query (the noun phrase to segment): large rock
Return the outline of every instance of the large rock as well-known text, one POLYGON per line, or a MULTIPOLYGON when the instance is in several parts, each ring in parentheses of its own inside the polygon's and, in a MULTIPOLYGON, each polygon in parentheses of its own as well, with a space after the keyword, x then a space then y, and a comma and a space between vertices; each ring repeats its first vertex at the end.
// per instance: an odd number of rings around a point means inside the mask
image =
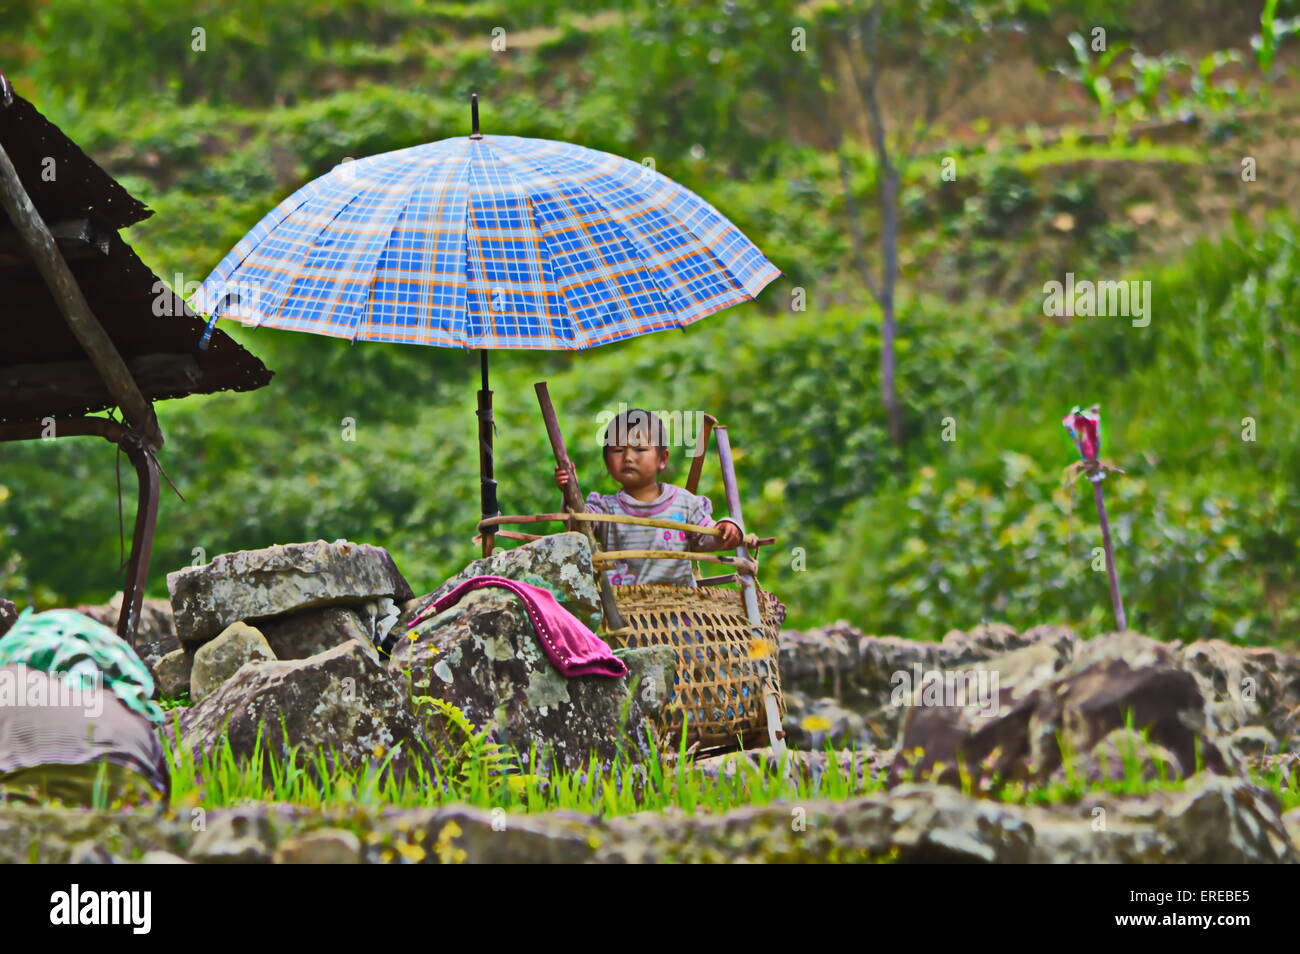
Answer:
POLYGON ((791 746, 813 746, 816 733, 802 727, 803 716, 812 714, 816 725, 821 723, 813 709, 827 707, 816 699, 832 699, 846 713, 843 719, 831 720, 852 731, 852 738, 831 737, 864 748, 893 746, 907 708, 896 703, 896 688, 916 671, 953 670, 1024 649, 1029 655, 1024 664, 1046 664, 1060 669, 1071 657, 1077 638, 1065 627, 1039 626, 1019 634, 1004 624, 985 624, 967 632, 952 630, 938 643, 895 637, 870 637, 843 620, 834 624, 809 631, 785 631, 781 637, 782 686, 788 700, 786 726, 791 746), (791 700, 799 715, 789 714, 791 700))
POLYGON ((493 575, 521 581, 547 589, 566 610, 594 631, 598 631, 603 618, 603 613, 588 541, 583 533, 569 532, 549 536, 515 548, 498 550, 489 557, 475 560, 430 593, 406 604, 385 645, 392 647, 405 633, 407 625, 422 609, 465 580, 482 575, 493 575))
POLYGON ((194 658, 194 654, 184 649, 177 649, 162 656, 154 668, 154 678, 160 697, 173 699, 190 692, 191 677, 194 658))
POLYGON ((181 743, 195 750, 216 751, 225 733, 236 757, 251 757, 259 727, 263 728, 262 747, 284 756, 286 744, 301 747, 300 763, 323 751, 329 764, 342 763, 354 768, 372 760, 377 762, 397 745, 402 748, 391 764, 401 771, 424 757, 422 730, 410 708, 406 688, 353 641, 302 660, 285 660, 245 665, 214 692, 180 716, 181 743))
POLYGON ((362 862, 362 848, 360 840, 355 833, 344 829, 331 828, 318 830, 284 841, 276 850, 273 861, 278 864, 356 864, 362 862))
POLYGON ((499 740, 524 753, 535 743, 545 767, 552 759, 570 769, 585 766, 591 753, 611 759, 620 749, 635 758, 647 752, 646 728, 665 705, 675 672, 675 657, 671 646, 617 651, 630 670, 627 677, 584 676, 567 679, 556 670, 542 650, 520 598, 503 589, 487 587, 469 592, 458 604, 425 621, 414 631, 417 639, 400 638, 389 662, 390 671, 410 678, 414 694, 437 697, 458 706, 476 727, 492 726, 499 740))
POLYGON ((314 607, 358 605, 388 597, 400 603, 412 599, 412 590, 385 549, 341 540, 330 543, 320 540, 309 543, 289 544, 219 555, 206 565, 185 568, 168 574, 167 580, 179 640, 188 647, 204 643, 236 621, 254 622, 314 607))
POLYGON ((954 704, 954 699, 931 697, 928 690, 916 686, 903 723, 891 777, 893 784, 911 778, 958 785, 964 772, 980 788, 1001 781, 1043 782, 1063 766, 1062 744, 1074 758, 1083 758, 1131 717, 1134 729, 1148 732, 1150 740, 1173 755, 1179 777, 1188 777, 1203 766, 1217 773, 1236 772, 1240 768, 1193 677, 1181 665, 1176 651, 1167 645, 1132 633, 1116 633, 1080 644, 1069 664, 1058 670, 1053 646, 1045 641, 968 668, 991 694, 974 705, 954 704))
POLYGON ((1227 732, 1253 727, 1265 729, 1279 741, 1293 750, 1300 750, 1300 673, 1300 655, 1269 647, 1243 647, 1216 640, 1194 642, 1181 649, 1182 663, 1195 677, 1215 716, 1227 732))
POLYGON ((272 661, 277 657, 260 631, 241 622, 236 622, 227 627, 218 637, 200 647, 194 654, 190 678, 190 690, 192 699, 196 702, 203 700, 246 664, 272 661))
POLYGON ((310 609, 262 621, 258 626, 278 659, 302 659, 353 640, 378 662, 379 654, 373 640, 373 615, 368 626, 366 618, 355 608, 343 606, 333 606, 316 609, 310 609))

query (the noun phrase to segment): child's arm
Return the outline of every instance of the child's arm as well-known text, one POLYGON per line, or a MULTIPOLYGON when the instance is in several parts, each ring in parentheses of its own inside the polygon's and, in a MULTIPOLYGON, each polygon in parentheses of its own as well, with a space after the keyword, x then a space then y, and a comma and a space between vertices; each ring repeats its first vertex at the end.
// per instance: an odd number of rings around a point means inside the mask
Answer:
MULTIPOLYGON (((598 493, 592 490, 588 495, 583 508, 586 513, 603 513, 607 512, 598 493)), ((594 523, 593 528, 596 538, 602 548, 608 549, 608 534, 610 525, 606 523, 594 523)), ((555 472, 556 485, 563 491, 568 481, 568 473, 564 467, 557 465, 555 472)), ((565 504, 562 500, 561 510, 564 509, 565 504)))
POLYGON ((719 550, 734 549, 741 541, 740 527, 733 521, 727 518, 717 521, 712 518, 712 501, 706 496, 697 496, 691 511, 692 518, 688 522, 707 527, 716 527, 725 531, 726 535, 721 537, 693 532, 687 534, 687 549, 696 552, 711 552, 719 550))

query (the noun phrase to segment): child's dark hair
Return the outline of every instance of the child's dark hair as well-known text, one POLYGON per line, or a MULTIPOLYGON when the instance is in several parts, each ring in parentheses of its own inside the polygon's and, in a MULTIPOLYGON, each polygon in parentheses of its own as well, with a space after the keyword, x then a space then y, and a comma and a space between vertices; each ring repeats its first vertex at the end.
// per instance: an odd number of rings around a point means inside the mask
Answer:
POLYGON ((642 431, 648 435, 651 445, 658 450, 667 450, 663 423, 654 413, 638 408, 628 410, 615 417, 607 426, 603 440, 603 448, 626 446, 629 436, 636 431, 642 431))

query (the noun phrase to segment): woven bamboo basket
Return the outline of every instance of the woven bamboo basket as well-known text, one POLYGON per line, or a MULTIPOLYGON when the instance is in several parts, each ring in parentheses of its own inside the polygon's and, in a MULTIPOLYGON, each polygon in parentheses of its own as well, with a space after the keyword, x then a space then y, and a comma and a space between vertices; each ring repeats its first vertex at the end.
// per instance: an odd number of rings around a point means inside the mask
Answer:
POLYGON ((786 714, 779 673, 779 633, 786 609, 770 592, 757 588, 764 639, 754 638, 740 591, 710 586, 695 587, 663 584, 638 584, 613 587, 617 605, 630 632, 624 635, 620 645, 632 648, 665 645, 673 647, 678 662, 671 695, 658 725, 673 745, 680 739, 685 720, 687 745, 698 743, 700 752, 768 744, 764 691, 769 684, 775 691, 780 715, 786 714))

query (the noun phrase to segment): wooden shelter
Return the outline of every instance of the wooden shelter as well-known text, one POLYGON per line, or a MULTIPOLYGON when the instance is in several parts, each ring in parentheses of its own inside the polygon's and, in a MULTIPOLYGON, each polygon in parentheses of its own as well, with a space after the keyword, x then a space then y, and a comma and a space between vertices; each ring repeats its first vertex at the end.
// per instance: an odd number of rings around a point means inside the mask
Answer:
POLYGON ((273 372, 225 333, 215 330, 206 349, 198 347, 206 324, 134 254, 117 231, 153 215, 0 76, 0 322, 0 441, 94 435, 110 440, 127 453, 139 478, 138 504, 118 633, 131 642, 137 627, 157 515, 160 472, 156 455, 164 440, 152 406, 155 400, 223 390, 252 390, 268 384, 273 372), (121 420, 97 414, 117 408, 121 420))

